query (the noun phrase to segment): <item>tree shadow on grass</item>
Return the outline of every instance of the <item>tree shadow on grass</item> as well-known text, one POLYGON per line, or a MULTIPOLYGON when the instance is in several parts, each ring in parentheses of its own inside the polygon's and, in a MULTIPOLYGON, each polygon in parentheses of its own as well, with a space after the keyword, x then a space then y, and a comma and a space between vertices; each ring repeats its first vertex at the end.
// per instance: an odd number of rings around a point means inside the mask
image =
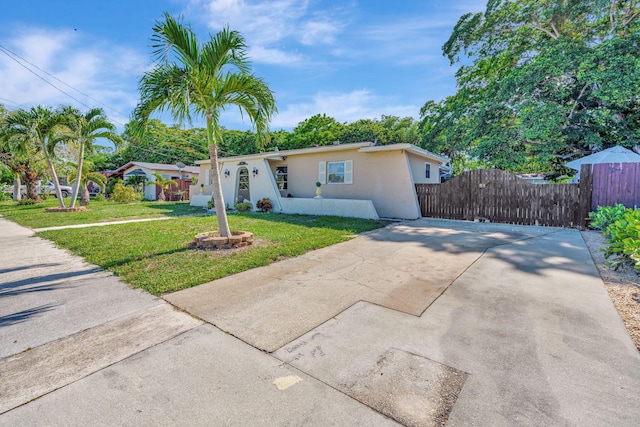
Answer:
POLYGON ((187 202, 182 203, 170 202, 149 202, 145 205, 152 209, 161 211, 161 213, 167 216, 173 217, 186 216, 204 216, 205 214, 202 207, 198 207, 192 206, 187 202))

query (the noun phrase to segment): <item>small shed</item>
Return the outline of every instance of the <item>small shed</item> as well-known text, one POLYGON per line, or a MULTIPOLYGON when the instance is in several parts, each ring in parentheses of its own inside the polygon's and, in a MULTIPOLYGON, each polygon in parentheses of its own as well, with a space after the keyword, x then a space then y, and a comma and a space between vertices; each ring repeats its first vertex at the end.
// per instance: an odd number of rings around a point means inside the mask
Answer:
POLYGON ((629 149, 619 146, 616 146, 609 148, 581 158, 566 163, 566 166, 579 172, 582 164, 618 163, 636 163, 640 162, 640 155, 629 149))

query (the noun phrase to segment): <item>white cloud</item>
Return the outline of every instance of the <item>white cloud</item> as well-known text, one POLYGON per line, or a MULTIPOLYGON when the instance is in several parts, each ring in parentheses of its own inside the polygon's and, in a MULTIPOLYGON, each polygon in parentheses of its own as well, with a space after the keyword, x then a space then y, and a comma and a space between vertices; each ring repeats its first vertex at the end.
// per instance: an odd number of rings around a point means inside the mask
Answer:
POLYGON ((73 30, 50 30, 39 28, 28 28, 13 33, 13 39, 0 41, 3 46, 18 55, 15 60, 0 52, 0 93, 4 99, 17 103, 24 108, 38 104, 53 106, 67 103, 83 110, 87 108, 83 103, 91 107, 101 107, 113 121, 126 124, 128 113, 137 103, 136 80, 144 70, 147 62, 146 57, 128 48, 99 41, 82 42, 73 30), (75 100, 53 87, 53 85, 72 96, 75 100))
POLYGON ((242 33, 254 52, 251 58, 256 62, 290 65, 299 63, 303 60, 302 56, 282 46, 288 42, 300 43, 309 46, 332 44, 342 29, 339 18, 335 16, 329 17, 329 11, 312 11, 308 0, 265 0, 259 1, 237 0, 191 0, 186 7, 186 14, 191 18, 205 20, 207 26, 214 31, 227 26, 242 33), (269 55, 259 55, 264 52, 269 55))
POLYGON ((420 107, 415 105, 403 105, 393 98, 376 95, 367 90, 357 90, 347 93, 328 93, 322 92, 315 94, 308 102, 292 103, 287 105, 286 109, 273 118, 272 129, 287 128, 293 128, 300 122, 316 114, 326 114, 340 122, 351 122, 366 118, 370 119, 379 118, 383 115, 393 115, 403 117, 417 117, 420 107))
POLYGON ((253 46, 248 49, 248 56, 253 61, 268 64, 295 64, 303 62, 305 59, 304 55, 284 51, 277 49, 273 49, 258 45, 257 46, 253 46))

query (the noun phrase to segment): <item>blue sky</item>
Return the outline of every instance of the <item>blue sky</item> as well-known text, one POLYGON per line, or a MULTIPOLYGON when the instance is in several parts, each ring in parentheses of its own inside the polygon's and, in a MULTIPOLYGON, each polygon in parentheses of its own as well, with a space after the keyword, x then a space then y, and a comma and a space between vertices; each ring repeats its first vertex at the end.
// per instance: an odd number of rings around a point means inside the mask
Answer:
MULTIPOLYGON (((418 117, 420 107, 429 99, 439 100, 455 92, 454 68, 441 53, 441 47, 450 35, 454 25, 463 13, 482 11, 487 0, 370 0, 348 1, 294 0, 118 0, 101 1, 59 0, 4 1, 0 21, 0 102, 11 109, 41 104, 53 106, 69 104, 86 109, 79 101, 92 107, 101 107, 121 128, 138 101, 137 84, 139 78, 151 65, 150 37, 153 24, 166 11, 173 15, 182 14, 202 40, 227 24, 245 36, 256 75, 263 78, 275 93, 279 112, 270 128, 291 130, 297 123, 315 114, 324 113, 343 123, 388 115, 418 117), (78 100, 73 100, 30 72, 27 67, 78 100), (6 55, 7 50, 28 61, 6 55)), ((231 129, 247 129, 236 109, 222 115, 222 124, 231 129)))

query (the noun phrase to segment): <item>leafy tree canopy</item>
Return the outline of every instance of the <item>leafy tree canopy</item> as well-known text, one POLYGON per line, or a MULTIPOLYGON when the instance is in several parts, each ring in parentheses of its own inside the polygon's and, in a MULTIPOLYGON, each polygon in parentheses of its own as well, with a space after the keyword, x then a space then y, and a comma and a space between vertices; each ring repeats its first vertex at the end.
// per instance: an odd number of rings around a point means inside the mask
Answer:
POLYGON ((462 15, 442 50, 452 64, 463 62, 456 74, 459 89, 456 94, 440 102, 429 101, 422 107, 420 128, 425 148, 451 155, 460 162, 473 158, 482 164, 516 172, 562 172, 564 163, 573 156, 592 152, 615 145, 634 147, 640 143, 640 101, 638 95, 640 84, 640 2, 628 0, 593 0, 580 2, 568 0, 489 0, 485 12, 462 15))

